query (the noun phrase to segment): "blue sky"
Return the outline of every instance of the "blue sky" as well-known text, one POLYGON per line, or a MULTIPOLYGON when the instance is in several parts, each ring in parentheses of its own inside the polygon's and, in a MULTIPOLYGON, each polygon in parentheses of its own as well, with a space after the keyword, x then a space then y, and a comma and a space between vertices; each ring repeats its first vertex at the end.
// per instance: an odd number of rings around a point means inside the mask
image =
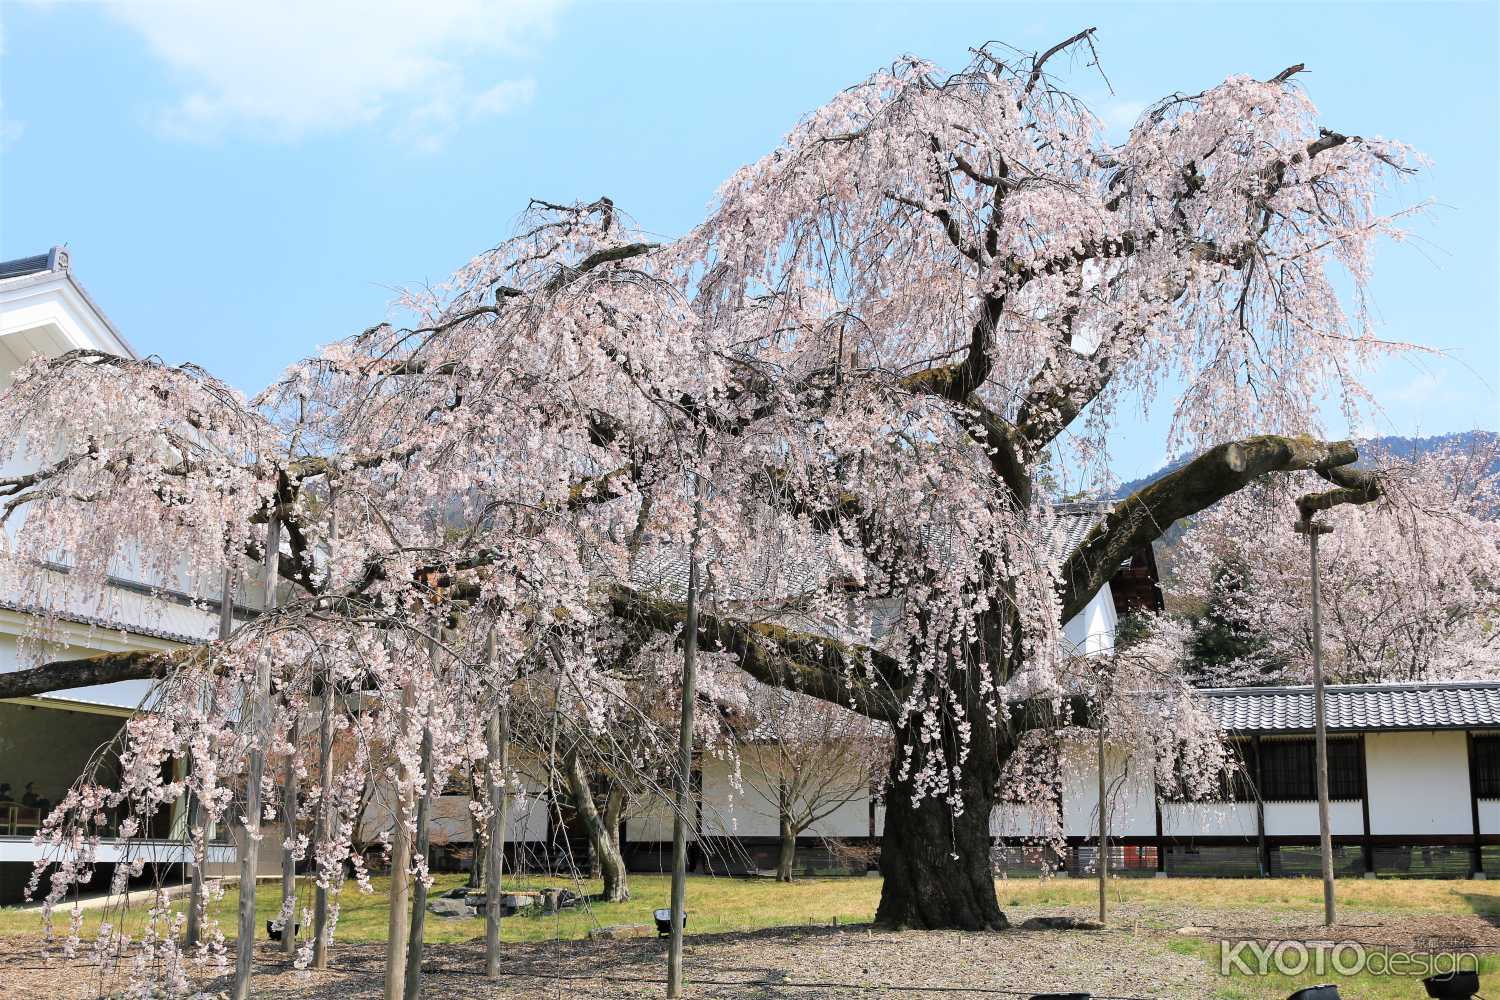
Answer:
MULTIPOLYGON (((1400 203, 1435 203, 1413 226, 1415 239, 1380 250, 1373 293, 1383 335, 1443 349, 1445 356, 1389 363, 1369 379, 1386 407, 1373 429, 1380 433, 1426 434, 1500 425, 1500 312, 1497 308, 1498 9, 1495 3, 1146 5, 585 4, 380 0, 348 5, 266 2, 219 6, 124 0, 111 4, 6 2, 0 15, 0 259, 69 244, 76 273, 139 351, 199 362, 250 392, 320 344, 384 318, 396 286, 437 280, 507 235, 529 196, 561 201, 609 194, 645 228, 670 237, 695 223, 723 177, 771 147, 793 122, 834 93, 906 51, 956 69, 970 47, 992 38, 1036 50, 1092 25, 1113 92, 1084 69, 1063 78, 1122 130, 1140 107, 1169 92, 1198 90, 1236 72, 1266 77, 1298 61, 1312 70, 1301 79, 1333 129, 1403 139, 1433 159, 1432 169, 1398 193, 1400 203)), ((1160 414, 1117 435, 1115 471, 1125 479, 1153 469, 1164 456, 1160 414)))

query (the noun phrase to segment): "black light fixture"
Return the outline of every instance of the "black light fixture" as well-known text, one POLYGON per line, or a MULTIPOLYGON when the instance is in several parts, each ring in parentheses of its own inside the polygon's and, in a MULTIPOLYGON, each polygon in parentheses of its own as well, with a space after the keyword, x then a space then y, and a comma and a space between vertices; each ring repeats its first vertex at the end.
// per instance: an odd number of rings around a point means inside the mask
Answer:
POLYGON ((1435 1000, 1467 1000, 1478 992, 1479 984, 1477 969, 1473 970, 1454 970, 1444 974, 1425 978, 1423 982, 1429 997, 1435 1000))
MULTIPOLYGON (((277 926, 275 921, 267 920, 265 925, 269 940, 278 942, 282 940, 282 928, 277 926)), ((295 923, 293 930, 294 937, 300 934, 300 923, 295 923)))
MULTIPOLYGON (((671 936, 671 910, 667 908, 659 908, 654 911, 654 917, 659 937, 671 936)), ((682 922, 685 931, 687 921, 687 912, 683 911, 682 922)))
POLYGON ((1288 1000, 1341 1000, 1337 985, 1329 983, 1308 986, 1291 994, 1288 1000))

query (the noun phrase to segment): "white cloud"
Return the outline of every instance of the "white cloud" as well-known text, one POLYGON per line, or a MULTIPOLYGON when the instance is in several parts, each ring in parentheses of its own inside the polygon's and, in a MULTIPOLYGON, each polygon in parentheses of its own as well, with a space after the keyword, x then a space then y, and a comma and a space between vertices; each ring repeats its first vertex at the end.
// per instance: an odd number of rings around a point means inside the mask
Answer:
POLYGON ((24 132, 24 123, 20 120, 6 117, 3 113, 3 103, 0 103, 0 151, 6 150, 14 146, 24 132))
MULTIPOLYGON (((24 131, 24 124, 21 120, 4 117, 3 97, 0 97, 0 152, 11 147, 17 142, 24 131)), ((0 56, 5 53, 5 37, 3 23, 0 23, 0 56)))
POLYGON ((1383 401, 1419 405, 1432 401, 1437 395, 1444 381, 1441 375, 1430 372, 1420 372, 1406 382, 1384 392, 1381 396, 1383 401))
POLYGON ((1121 98, 1110 98, 1097 107, 1096 113, 1104 124, 1111 130, 1117 130, 1122 133, 1128 132, 1148 106, 1146 102, 1121 98))
POLYGON ((504 114, 516 107, 530 102, 534 95, 535 89, 534 81, 527 79, 502 82, 477 95, 472 102, 473 112, 478 115, 504 114))
POLYGON ((157 111, 156 121, 165 132, 184 138, 211 138, 234 128, 265 138, 285 140, 362 125, 381 124, 416 146, 437 146, 470 117, 511 111, 531 98, 535 85, 530 79, 504 79, 492 69, 498 58, 523 56, 529 42, 548 32, 561 0, 415 0, 206 2, 187 0, 121 0, 106 7, 112 15, 141 36, 153 54, 171 69, 182 90, 179 99, 157 111))

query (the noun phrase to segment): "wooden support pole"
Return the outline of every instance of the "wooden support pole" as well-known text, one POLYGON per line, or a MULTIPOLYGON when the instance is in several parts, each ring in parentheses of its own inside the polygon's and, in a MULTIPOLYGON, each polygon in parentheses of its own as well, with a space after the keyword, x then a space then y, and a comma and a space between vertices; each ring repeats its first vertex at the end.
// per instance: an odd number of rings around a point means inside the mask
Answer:
MULTIPOLYGON (((423 942, 428 924, 428 881, 418 878, 411 889, 411 940, 407 944, 407 979, 404 996, 406 1000, 415 1000, 422 995, 422 968, 423 942)), ((431 701, 422 721, 422 798, 417 799, 417 833, 416 856, 422 860, 422 872, 428 874, 432 859, 427 855, 432 839, 427 827, 432 821, 432 785, 434 778, 432 771, 432 708, 431 701)), ((428 644, 428 655, 432 670, 432 682, 437 685, 438 669, 441 659, 441 646, 435 636, 428 644)))
MULTIPOLYGON (((298 917, 296 903, 296 855, 294 847, 287 847, 284 842, 282 857, 282 912, 285 923, 282 932, 282 949, 285 956, 289 959, 296 955, 296 931, 298 917)), ((294 716, 289 741, 293 749, 287 758, 284 777, 282 811, 286 843, 295 843, 298 793, 296 766, 296 746, 300 738, 300 719, 294 716)))
MULTIPOLYGON (((412 907, 404 989, 404 1000, 416 1000, 421 994, 427 888, 425 879, 415 879, 412 889, 412 907)), ((423 791, 417 806, 414 857, 421 858, 423 872, 428 871, 430 840, 429 825, 434 782, 431 716, 424 723, 421 756, 423 791)), ((436 661, 436 643, 432 657, 436 661)))
POLYGON ((695 474, 694 527, 690 546, 689 567, 680 717, 679 751, 673 829, 673 854, 670 911, 669 965, 667 995, 670 1000, 681 997, 683 932, 686 883, 686 837, 687 811, 692 805, 693 721, 696 698, 697 635, 698 629, 700 577, 699 550, 703 517, 702 484, 695 474))
POLYGON ((1331 836, 1327 750, 1326 703, 1321 653, 1321 602, 1318 557, 1318 536, 1332 530, 1330 526, 1304 518, 1297 523, 1297 530, 1308 536, 1310 548, 1312 637, 1313 645, 1313 677, 1315 720, 1315 739, 1320 849, 1324 890, 1324 926, 1333 926, 1336 920, 1333 852, 1331 836))
POLYGON ((1153 784, 1154 796, 1155 820, 1156 868, 1156 877, 1163 877, 1167 875, 1167 843, 1164 833, 1164 824, 1160 794, 1153 784))
POLYGON ((1255 781, 1257 836, 1257 845, 1261 877, 1267 877, 1271 875, 1270 851, 1265 832, 1265 816, 1263 786, 1262 746, 1260 734, 1253 734, 1252 739, 1252 749, 1255 765, 1255 781))
MULTIPOLYGON (((335 693, 335 677, 331 660, 324 671, 320 708, 319 741, 319 799, 314 838, 314 857, 322 844, 332 837, 336 819, 333 804, 333 765, 332 758, 335 730, 333 709, 335 693)), ((312 967, 317 970, 327 970, 330 944, 328 874, 319 869, 314 894, 312 967)), ((331 554, 338 542, 337 490, 330 489, 328 543, 331 554)))
MULTIPOLYGON (((269 736, 270 692, 272 664, 268 652, 258 656, 254 686, 247 697, 247 720, 252 732, 245 792, 245 804, 238 845, 239 891, 235 971, 231 991, 231 1000, 248 1000, 253 965, 256 922, 257 859, 261 834, 262 795, 261 788, 265 765, 264 740, 269 736)), ((273 509, 268 518, 264 562, 264 606, 267 612, 274 608, 279 571, 281 528, 279 512, 273 509)))
MULTIPOLYGON (((315 838, 315 844, 321 844, 331 836, 334 820, 332 799, 333 781, 332 751, 334 739, 334 725, 333 704, 334 694, 332 670, 325 674, 320 707, 319 770, 320 793, 315 838)), ((325 883, 326 873, 319 871, 314 901, 313 952, 312 968, 320 970, 326 969, 328 964, 329 934, 328 922, 329 908, 328 888, 325 883)))
POLYGON ((1098 853, 1097 864, 1098 886, 1098 919, 1101 924, 1107 923, 1107 893, 1109 866, 1108 823, 1105 723, 1101 705, 1101 711, 1098 723, 1097 753, 1098 789, 1098 853))
POLYGON ((1467 751, 1469 796, 1471 809, 1472 838, 1471 849, 1471 877, 1479 877, 1485 874, 1483 863, 1481 818, 1479 809, 1477 753, 1473 733, 1467 730, 1465 734, 1467 751))
MULTIPOLYGON (((509 799, 504 783, 507 779, 509 752, 510 718, 509 691, 507 686, 499 693, 499 704, 491 715, 487 729, 487 774, 489 807, 486 877, 486 933, 485 937, 486 975, 491 981, 500 979, 501 893, 509 799)), ((498 685, 500 681, 495 637, 492 631, 489 638, 489 661, 491 677, 498 685)))
MULTIPOLYGON (((207 858, 207 829, 200 835, 197 831, 206 823, 206 815, 199 795, 190 793, 188 830, 192 843, 194 858, 190 879, 190 894, 184 942, 187 947, 199 945, 201 938, 201 922, 205 911, 204 868, 207 858)), ((233 575, 227 564, 222 577, 218 637, 221 642, 228 639, 233 629, 233 575)), ((214 716, 212 695, 210 697, 209 717, 214 716)))
POLYGON ((1360 775, 1360 787, 1362 822, 1362 837, 1361 846, 1362 866, 1365 877, 1374 877, 1375 870, 1370 813, 1370 798, 1368 776, 1368 759, 1366 749, 1366 738, 1364 733, 1360 733, 1357 738, 1357 750, 1360 775))
MULTIPOLYGON (((407 820, 412 804, 409 793, 412 778, 402 765, 399 770, 397 800, 395 804, 395 820, 391 838, 388 934, 386 945, 385 1000, 404 1000, 404 991, 410 912, 411 830, 407 820)), ((402 732, 406 731, 412 700, 409 686, 403 696, 398 723, 402 732)))

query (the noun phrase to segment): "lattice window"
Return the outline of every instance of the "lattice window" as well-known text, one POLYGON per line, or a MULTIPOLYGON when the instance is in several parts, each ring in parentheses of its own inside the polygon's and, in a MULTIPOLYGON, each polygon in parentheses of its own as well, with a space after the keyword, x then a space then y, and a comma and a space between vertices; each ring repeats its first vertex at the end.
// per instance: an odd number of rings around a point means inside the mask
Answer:
MULTIPOLYGON (((1261 777, 1263 798, 1268 801, 1308 801, 1316 799, 1315 742, 1311 739, 1269 740, 1261 743, 1261 777)), ((1361 798, 1363 785, 1363 763, 1359 741, 1351 739, 1329 739, 1328 744, 1329 795, 1331 800, 1357 800, 1361 798)))

